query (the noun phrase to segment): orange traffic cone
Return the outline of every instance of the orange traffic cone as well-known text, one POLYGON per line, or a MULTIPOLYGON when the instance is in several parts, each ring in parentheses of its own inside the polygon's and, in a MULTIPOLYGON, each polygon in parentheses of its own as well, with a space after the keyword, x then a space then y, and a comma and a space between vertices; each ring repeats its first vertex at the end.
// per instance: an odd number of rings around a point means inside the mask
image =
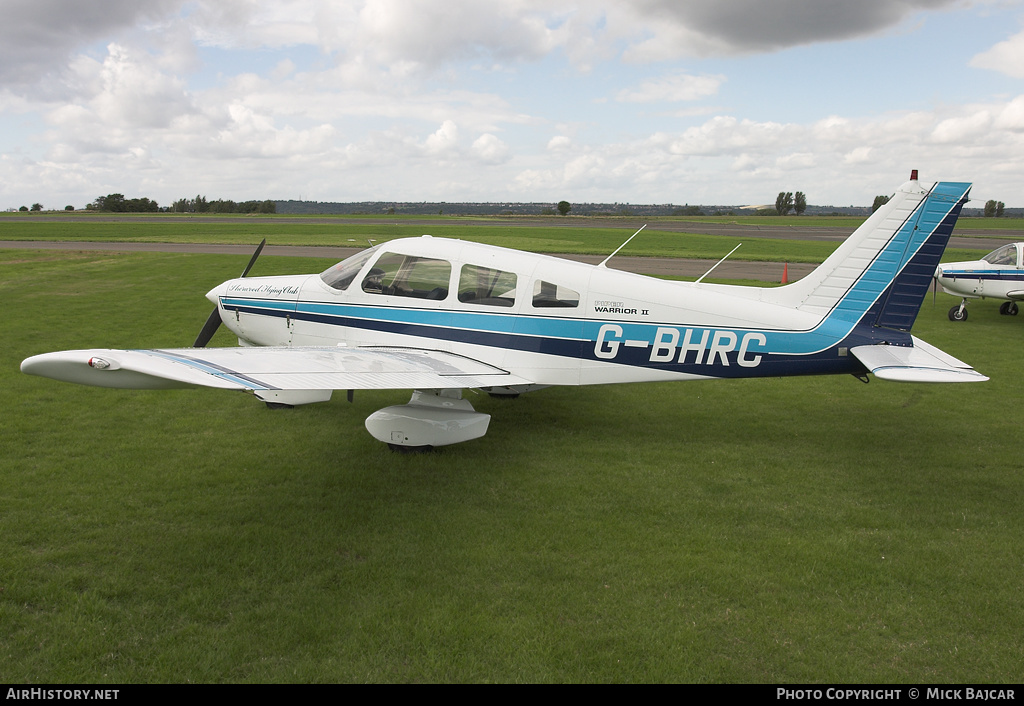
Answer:
POLYGON ((788 263, 785 263, 781 281, 781 284, 788 284, 788 263))

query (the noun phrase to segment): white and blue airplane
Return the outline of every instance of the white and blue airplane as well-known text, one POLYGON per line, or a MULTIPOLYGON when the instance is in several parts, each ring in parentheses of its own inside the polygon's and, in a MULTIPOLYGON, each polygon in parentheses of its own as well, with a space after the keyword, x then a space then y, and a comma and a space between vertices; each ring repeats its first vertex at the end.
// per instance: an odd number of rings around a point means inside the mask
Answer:
POLYGON ((1019 310, 1017 302, 1024 299, 1024 242, 1005 244, 978 260, 944 263, 938 266, 935 273, 935 281, 946 293, 962 297, 961 303, 951 308, 948 315, 951 321, 967 320, 968 314, 966 307, 968 299, 989 298, 1006 300, 1000 305, 1000 313, 1004 315, 1017 315, 1019 310))
POLYGON ((142 350, 76 350, 35 355, 22 362, 22 372, 83 384, 119 388, 163 388, 203 386, 244 391, 271 405, 297 405, 329 400, 334 390, 413 389, 410 403, 381 409, 365 420, 373 437, 401 451, 464 442, 485 435, 491 416, 477 412, 461 393, 468 388, 509 396, 549 386, 826 374, 844 374, 910 382, 964 382, 988 380, 968 365, 909 334, 971 184, 955 182, 919 183, 915 174, 812 274, 787 286, 767 288, 667 281, 592 265, 481 244, 425 236, 388 241, 356 254, 318 275, 245 278, 259 250, 241 277, 218 285, 206 295, 216 306, 193 348, 142 350), (205 348, 221 322, 238 337, 239 347, 205 348))

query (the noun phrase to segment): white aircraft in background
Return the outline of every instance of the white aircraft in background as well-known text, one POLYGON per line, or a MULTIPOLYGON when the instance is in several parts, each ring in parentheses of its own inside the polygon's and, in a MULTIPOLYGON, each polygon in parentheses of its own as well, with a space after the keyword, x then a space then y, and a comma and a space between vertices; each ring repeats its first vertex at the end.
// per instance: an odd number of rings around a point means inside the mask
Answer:
POLYGON ((123 388, 214 387, 248 392, 271 405, 296 405, 329 400, 333 390, 412 389, 411 402, 377 411, 364 422, 372 436, 396 449, 429 448, 483 437, 491 416, 476 412, 461 392, 468 388, 506 396, 550 386, 846 373, 907 382, 955 382, 987 380, 968 365, 909 334, 969 189, 970 183, 919 184, 917 172, 812 274, 787 286, 767 288, 667 281, 597 266, 481 244, 425 236, 384 242, 349 258, 318 275, 246 278, 258 250, 241 278, 222 283, 206 295, 217 306, 192 349, 80 350, 35 355, 22 362, 22 372, 83 384, 123 388), (237 335, 240 347, 204 348, 221 322, 237 335))
POLYGON ((999 307, 1002 315, 1016 315, 1018 311, 1017 301, 1024 299, 1024 243, 1011 243, 1000 247, 976 261, 966 261, 940 264, 935 271, 935 281, 946 293, 962 297, 961 303, 951 308, 948 315, 951 321, 962 321, 968 319, 967 299, 990 298, 1007 300, 999 307))

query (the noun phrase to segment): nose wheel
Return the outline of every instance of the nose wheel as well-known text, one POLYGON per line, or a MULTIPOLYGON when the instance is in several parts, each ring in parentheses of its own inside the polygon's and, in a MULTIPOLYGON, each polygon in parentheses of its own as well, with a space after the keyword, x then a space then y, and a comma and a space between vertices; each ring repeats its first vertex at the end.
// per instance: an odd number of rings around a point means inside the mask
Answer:
POLYGON ((948 313, 948 318, 952 321, 965 321, 968 317, 968 313, 966 308, 967 300, 964 298, 960 304, 951 308, 948 313))

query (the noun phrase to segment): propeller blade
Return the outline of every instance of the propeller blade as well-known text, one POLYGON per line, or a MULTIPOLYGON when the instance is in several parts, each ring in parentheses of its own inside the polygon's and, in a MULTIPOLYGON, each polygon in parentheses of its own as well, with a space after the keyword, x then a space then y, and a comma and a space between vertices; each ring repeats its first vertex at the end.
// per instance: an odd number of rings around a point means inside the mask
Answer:
POLYGON ((933 307, 936 303, 937 292, 938 280, 937 276, 933 276, 933 307))
MULTIPOLYGON (((194 348, 202 348, 206 346, 212 338, 222 323, 222 321, 219 311, 219 307, 215 307, 203 327, 193 344, 194 348)), ((246 277, 255 263, 266 243, 265 237, 257 247, 250 260, 241 274, 242 278, 246 277)))
POLYGON ((261 242, 256 249, 249 262, 243 271, 241 275, 242 278, 246 277, 249 272, 255 263, 266 243, 265 237, 261 242))
POLYGON ((203 327, 193 345, 196 348, 202 348, 206 346, 218 329, 222 322, 222 320, 219 312, 219 308, 214 308, 203 327))

